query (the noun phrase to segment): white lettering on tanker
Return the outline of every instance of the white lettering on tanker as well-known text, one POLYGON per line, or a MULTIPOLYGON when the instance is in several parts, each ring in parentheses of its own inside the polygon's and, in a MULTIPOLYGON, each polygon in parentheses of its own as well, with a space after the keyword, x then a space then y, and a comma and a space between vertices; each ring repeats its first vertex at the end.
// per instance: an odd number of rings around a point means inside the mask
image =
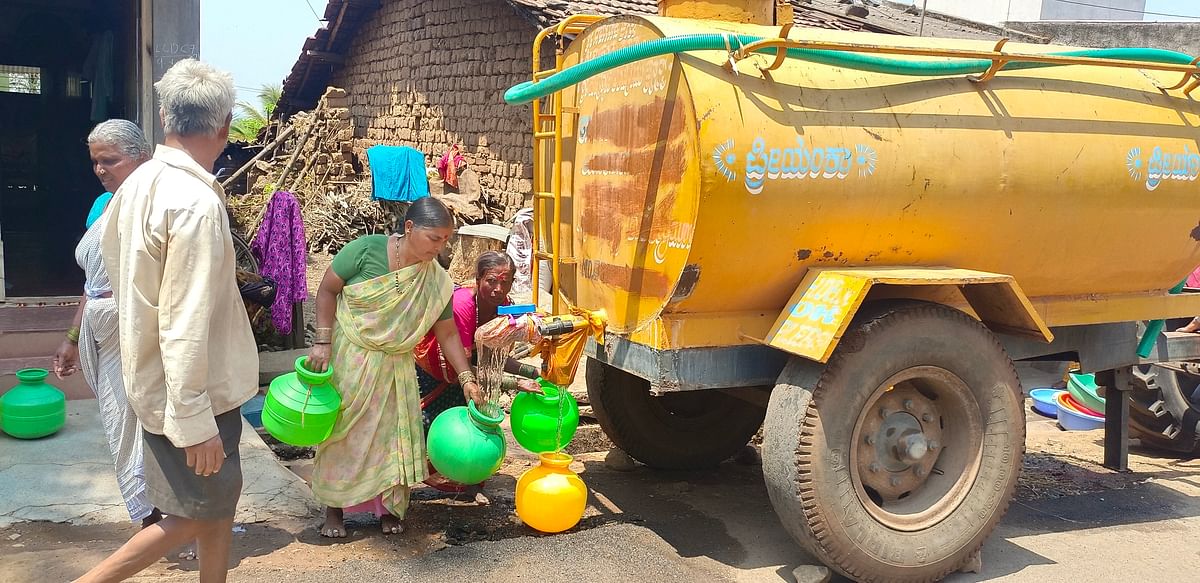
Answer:
POLYGON ((645 236, 626 236, 626 242, 632 244, 642 243, 653 249, 655 263, 662 264, 666 261, 668 252, 675 250, 691 250, 690 242, 693 236, 694 226, 686 223, 672 222, 670 227, 666 230, 659 232, 659 238, 649 238, 645 236))
POLYGON ((1195 181, 1200 175, 1200 154, 1191 152, 1186 144, 1181 153, 1167 153, 1160 147, 1154 147, 1148 159, 1143 159, 1141 147, 1131 148, 1127 154, 1126 161, 1127 170, 1132 179, 1139 181, 1145 180, 1145 188, 1150 191, 1157 189, 1164 180, 1195 181))
MULTIPOLYGON (((640 61, 635 65, 621 66, 580 82, 578 86, 577 100, 582 101, 591 98, 600 103, 608 96, 619 96, 623 101, 633 93, 653 96, 666 91, 676 60, 671 54, 640 61)), ((588 37, 582 52, 581 60, 589 60, 627 47, 637 40, 640 28, 630 23, 618 23, 602 27, 588 37)))
MULTIPOLYGON (((755 139, 745 157, 745 187, 750 194, 756 195, 761 193, 767 181, 779 180, 820 179, 831 179, 844 180, 853 173, 866 178, 874 174, 878 161, 878 154, 872 147, 861 144, 850 147, 814 147, 806 144, 803 137, 796 137, 796 147, 782 148, 768 148, 765 140, 760 137, 755 139)), ((716 169, 729 181, 736 180, 737 157, 732 139, 715 146, 712 156, 716 169)))

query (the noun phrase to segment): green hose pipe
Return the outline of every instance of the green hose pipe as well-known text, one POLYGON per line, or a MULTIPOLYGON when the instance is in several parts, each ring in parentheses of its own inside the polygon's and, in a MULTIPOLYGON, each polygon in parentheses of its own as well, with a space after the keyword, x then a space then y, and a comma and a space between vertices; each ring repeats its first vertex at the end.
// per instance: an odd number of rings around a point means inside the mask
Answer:
MULTIPOLYGON (((1148 358, 1150 355, 1159 335, 1162 331, 1165 324, 1165 320, 1160 319, 1149 322, 1143 335, 1139 342, 1137 349, 1137 355, 1141 358, 1148 358)), ((1169 294, 1177 294, 1181 292, 1185 286, 1187 280, 1185 280, 1169 290, 1169 294)))
MULTIPOLYGON (((767 39, 751 35, 710 33, 677 36, 653 40, 622 48, 563 70, 543 80, 523 82, 508 89, 503 97, 511 105, 526 103, 574 85, 603 72, 638 61, 664 55, 703 50, 727 50, 767 39)), ((976 74, 986 71, 992 64, 991 59, 966 59, 920 60, 895 58, 833 50, 789 48, 786 53, 790 57, 817 63, 879 73, 916 76, 944 76, 976 74)), ((1110 49, 1088 49, 1050 53, 1050 55, 1115 59, 1174 64, 1190 64, 1193 58, 1180 52, 1150 48, 1114 48, 1110 49)), ((1029 69, 1064 65, 1049 63, 1011 61, 1003 65, 1005 70, 1029 69)), ((777 47, 763 47, 759 53, 776 55, 777 47)))

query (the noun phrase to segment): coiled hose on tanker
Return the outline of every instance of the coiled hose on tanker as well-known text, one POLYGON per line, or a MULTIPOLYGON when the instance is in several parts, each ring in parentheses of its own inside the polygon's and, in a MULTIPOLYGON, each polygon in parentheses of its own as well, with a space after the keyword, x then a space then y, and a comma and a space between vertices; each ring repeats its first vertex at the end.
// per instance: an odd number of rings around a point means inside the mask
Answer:
MULTIPOLYGON (((505 91, 504 100, 512 105, 526 103, 574 85, 600 73, 634 62, 664 55, 706 50, 727 50, 732 46, 742 46, 768 39, 754 35, 710 33, 678 36, 653 40, 626 47, 565 69, 539 82, 523 82, 505 91)), ((918 76, 951 76, 984 73, 992 64, 992 59, 969 59, 919 60, 901 59, 833 50, 788 48, 787 57, 834 66, 879 73, 918 76)), ((1171 64, 1190 64, 1194 58, 1183 53, 1155 48, 1114 48, 1110 49, 1086 49, 1049 53, 1054 56, 1105 58, 1171 64)), ((1050 63, 1009 61, 1000 70, 1031 69, 1064 65, 1050 63)), ((776 55, 776 47, 764 47, 758 52, 776 55)))

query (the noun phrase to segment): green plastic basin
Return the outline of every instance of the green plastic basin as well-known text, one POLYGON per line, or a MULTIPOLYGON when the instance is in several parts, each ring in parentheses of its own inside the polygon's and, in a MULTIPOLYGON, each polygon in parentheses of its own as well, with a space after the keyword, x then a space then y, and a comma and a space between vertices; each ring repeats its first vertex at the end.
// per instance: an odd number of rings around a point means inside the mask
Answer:
POLYGON ((1073 373, 1069 375, 1068 384, 1068 391, 1075 400, 1080 404, 1091 410, 1102 414, 1105 413, 1105 398, 1100 395, 1100 390, 1096 383, 1093 374, 1075 374, 1073 373))

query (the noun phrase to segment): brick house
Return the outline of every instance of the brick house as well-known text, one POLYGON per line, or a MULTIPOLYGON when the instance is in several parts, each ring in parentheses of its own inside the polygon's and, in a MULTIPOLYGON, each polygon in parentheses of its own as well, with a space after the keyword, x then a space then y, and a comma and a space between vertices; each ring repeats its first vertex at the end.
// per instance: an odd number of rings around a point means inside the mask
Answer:
MULTIPOLYGON (((284 116, 314 107, 328 85, 346 89, 355 133, 353 152, 363 163, 365 149, 376 144, 408 145, 425 153, 431 163, 454 143, 462 144, 467 162, 478 175, 488 218, 501 222, 529 203, 532 171, 531 108, 504 104, 502 94, 508 88, 531 77, 531 42, 539 30, 571 14, 658 14, 657 0, 329 0, 325 14, 326 25, 308 39, 284 85, 279 110, 284 116)), ((868 20, 840 15, 832 0, 826 3, 793 3, 798 26, 915 35, 917 18, 889 8, 874 8, 868 20)), ((997 37, 993 32, 942 22, 942 36, 997 37)), ((553 56, 552 47, 542 52, 553 56)))

